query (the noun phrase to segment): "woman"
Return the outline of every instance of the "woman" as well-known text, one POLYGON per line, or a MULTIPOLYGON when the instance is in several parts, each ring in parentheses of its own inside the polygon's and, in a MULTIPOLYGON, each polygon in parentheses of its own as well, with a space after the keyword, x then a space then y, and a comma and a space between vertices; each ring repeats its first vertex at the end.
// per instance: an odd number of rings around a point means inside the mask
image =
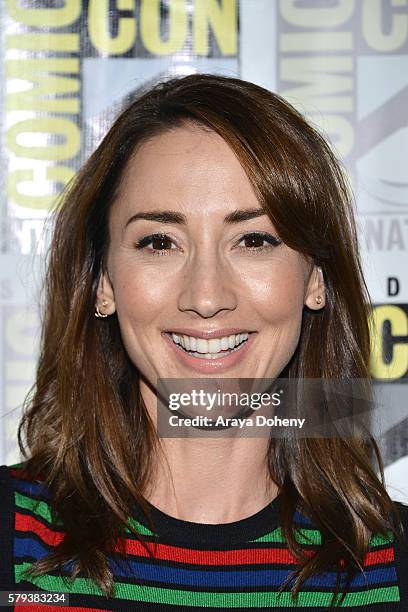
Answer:
POLYGON ((405 609, 407 603, 407 560, 399 514, 406 524, 406 509, 392 502, 384 488, 381 462, 375 442, 362 437, 238 436, 197 437, 193 426, 188 437, 159 436, 157 417, 158 381, 164 379, 368 379, 370 303, 361 271, 352 205, 340 166, 322 137, 282 98, 246 81, 211 75, 194 75, 157 85, 134 100, 117 121, 72 184, 57 212, 46 282, 47 298, 36 384, 19 429, 19 440, 26 462, 3 469, 3 590, 39 590, 69 594, 69 606, 79 609, 203 609, 306 607, 321 610, 333 605, 379 610, 405 609))

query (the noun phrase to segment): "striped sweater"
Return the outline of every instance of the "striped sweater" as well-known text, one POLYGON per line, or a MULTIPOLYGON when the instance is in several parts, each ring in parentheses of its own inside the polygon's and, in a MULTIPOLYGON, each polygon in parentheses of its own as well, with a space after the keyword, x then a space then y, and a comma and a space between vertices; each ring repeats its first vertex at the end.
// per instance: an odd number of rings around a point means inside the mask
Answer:
MULTIPOLYGON (((48 554, 64 537, 62 524, 52 524, 48 493, 44 483, 30 481, 24 470, 24 464, 0 467, 0 591, 30 592, 42 597, 38 603, 11 605, 7 609, 38 610, 152 610, 172 612, 178 610, 265 610, 285 608, 317 610, 327 609, 335 586, 336 572, 326 572, 308 579, 303 585, 297 602, 293 602, 289 588, 279 594, 278 589, 296 566, 296 560, 289 550, 278 523, 277 499, 251 517, 231 523, 216 525, 187 522, 165 514, 151 505, 154 533, 149 528, 141 509, 136 506, 128 520, 144 537, 154 553, 151 557, 129 529, 108 557, 115 584, 114 597, 108 600, 96 584, 80 575, 72 581, 56 572, 34 578, 24 577, 24 571, 36 560, 48 554), (62 594, 58 606, 55 600, 58 594, 62 594)), ((408 610, 408 546, 394 542, 390 531, 387 536, 373 536, 364 564, 364 573, 357 573, 352 580, 350 590, 341 606, 350 610, 379 611, 408 610)), ((321 542, 321 535, 304 515, 296 513, 297 538, 311 555, 321 542)), ((408 507, 399 505, 408 532, 408 507)))

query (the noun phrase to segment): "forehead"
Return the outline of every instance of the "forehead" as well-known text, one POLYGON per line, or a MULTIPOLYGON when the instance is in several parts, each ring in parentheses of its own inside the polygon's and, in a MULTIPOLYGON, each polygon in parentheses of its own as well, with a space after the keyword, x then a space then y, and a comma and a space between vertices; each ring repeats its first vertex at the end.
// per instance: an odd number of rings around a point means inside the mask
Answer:
POLYGON ((225 213, 226 208, 251 208, 258 204, 254 190, 240 162, 231 147, 214 131, 192 124, 188 124, 160 134, 141 144, 131 158, 124 171, 115 204, 116 210, 125 213, 149 208, 181 210, 190 214, 225 213))

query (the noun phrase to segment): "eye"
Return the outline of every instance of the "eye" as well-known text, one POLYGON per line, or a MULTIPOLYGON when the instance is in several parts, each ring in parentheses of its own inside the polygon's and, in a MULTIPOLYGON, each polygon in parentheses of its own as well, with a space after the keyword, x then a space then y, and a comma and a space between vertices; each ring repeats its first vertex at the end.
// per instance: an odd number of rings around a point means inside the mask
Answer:
POLYGON ((172 248, 173 242, 171 238, 165 234, 152 234, 144 237, 135 244, 135 247, 140 250, 145 249, 155 254, 162 255, 166 255, 165 251, 176 250, 172 248), (145 248, 151 244, 153 248, 145 248))
POLYGON ((262 252, 273 248, 281 244, 283 242, 281 240, 271 234, 264 232, 253 232, 243 235, 238 244, 238 245, 244 242, 244 247, 239 247, 247 251, 262 252), (268 243, 265 245, 264 243, 268 243))

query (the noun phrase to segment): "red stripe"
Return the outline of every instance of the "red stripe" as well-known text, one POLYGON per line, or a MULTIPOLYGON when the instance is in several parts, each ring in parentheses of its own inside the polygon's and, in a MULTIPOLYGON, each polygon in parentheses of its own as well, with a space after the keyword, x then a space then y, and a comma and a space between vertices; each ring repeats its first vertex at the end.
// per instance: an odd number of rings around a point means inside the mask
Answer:
MULTIPOLYGON (((297 564, 297 559, 288 549, 272 548, 241 549, 222 551, 192 549, 156 543, 146 543, 157 559, 196 564, 224 565, 247 564, 277 563, 282 564, 297 564)), ((16 513, 15 527, 18 532, 33 532, 49 545, 54 546, 60 543, 65 535, 61 532, 52 530, 33 517, 16 513)), ((146 549, 138 540, 126 539, 121 538, 114 548, 114 552, 129 554, 136 556, 148 557, 149 555, 146 549)), ((392 546, 378 551, 371 551, 365 556, 364 566, 369 566, 377 564, 390 562, 394 560, 394 551, 392 546)), ((306 551, 306 554, 312 555, 315 551, 306 551)))
MULTIPOLYGON (((296 563, 296 558, 286 549, 246 549, 226 551, 214 551, 198 550, 161 544, 147 543, 150 549, 158 559, 169 560, 190 563, 220 565, 266 563, 296 563)), ((55 547, 63 538, 63 533, 52 530, 33 517, 16 513, 16 520, 15 527, 18 532, 33 532, 47 544, 55 547)), ((114 548, 114 552, 125 553, 137 556, 148 557, 149 555, 144 546, 137 540, 121 539, 114 548), (125 546, 125 552, 123 548, 123 542, 125 546)))
MULTIPOLYGON (((295 564, 299 561, 288 549, 272 548, 241 549, 226 551, 200 550, 178 547, 156 543, 147 543, 150 549, 158 559, 189 563, 219 565, 275 563, 284 564, 295 564)), ((391 547, 377 551, 372 551, 367 554, 364 561, 365 566, 394 561, 394 549, 391 547)), ((148 553, 141 543, 136 540, 125 540, 125 552, 123 548, 123 541, 115 546, 114 551, 129 554, 147 557, 148 553)), ((306 556, 312 556, 315 551, 311 550, 305 550, 306 556)))
MULTIPOLYGON (((286 549, 271 548, 242 549, 221 551, 192 549, 161 544, 159 543, 147 543, 154 556, 158 559, 195 564, 212 565, 258 564, 259 563, 280 563, 284 564, 293 563, 297 563, 296 557, 286 549)), ((146 557, 150 557, 144 546, 138 540, 125 540, 125 551, 123 548, 123 539, 112 549, 116 552, 146 557)), ((313 551, 307 551, 307 554, 313 554, 313 551)))
MULTIPOLYGON (((19 480, 23 480, 32 482, 36 482, 37 481, 33 481, 32 476, 23 468, 10 468, 10 473, 12 477, 19 480)), ((44 476, 42 473, 38 474, 36 478, 42 482, 44 481, 44 476)))
MULTIPOLYGON (((363 567, 366 567, 372 565, 384 563, 389 563, 394 561, 394 549, 390 547, 382 550, 368 552, 363 562, 363 567)), ((340 568, 345 566, 344 560, 340 560, 340 568)))
POLYGON ((43 603, 36 604, 34 603, 30 605, 22 604, 15 604, 14 608, 18 608, 24 612, 61 612, 61 610, 66 610, 70 612, 80 612, 83 610, 87 610, 91 612, 107 612, 107 610, 96 608, 87 607, 81 606, 82 607, 60 606, 52 606, 48 604, 43 603))
POLYGON ((22 532, 26 532, 30 531, 33 532, 41 538, 47 545, 56 546, 63 539, 64 535, 62 532, 55 531, 44 525, 39 521, 33 517, 28 515, 24 515, 16 512, 15 517, 15 530, 22 532))
POLYGON ((393 547, 389 547, 381 550, 368 552, 364 560, 364 566, 390 562, 394 560, 394 551, 393 547))

